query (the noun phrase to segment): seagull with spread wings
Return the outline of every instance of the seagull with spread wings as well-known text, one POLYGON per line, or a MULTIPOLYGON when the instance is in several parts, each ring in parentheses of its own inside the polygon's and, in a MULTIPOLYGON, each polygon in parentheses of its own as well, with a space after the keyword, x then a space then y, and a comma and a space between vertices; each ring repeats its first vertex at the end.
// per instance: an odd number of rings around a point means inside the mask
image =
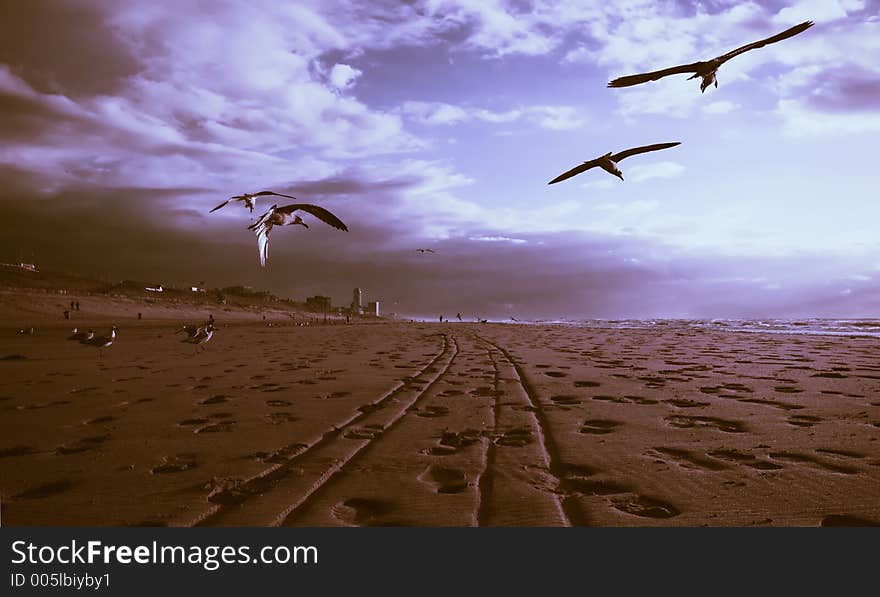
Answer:
POLYGON ((231 202, 243 202, 245 206, 249 208, 250 212, 252 213, 255 207, 256 199, 257 197, 270 196, 278 196, 292 199, 296 199, 296 197, 275 192, 273 191, 268 190, 255 193, 245 193, 241 195, 233 196, 212 209, 209 213, 212 213, 222 208, 231 202))
POLYGON ((432 249, 427 248, 417 248, 416 251, 423 254, 426 253, 434 253, 436 252, 432 249))
POLYGON ((699 77, 702 79, 700 87, 703 93, 712 83, 717 88, 718 84, 716 74, 719 67, 729 60, 745 52, 787 39, 812 27, 814 23, 810 21, 806 21, 782 32, 756 42, 742 46, 725 54, 706 61, 699 61, 691 64, 681 65, 656 71, 617 78, 608 83, 608 87, 626 87, 657 80, 666 76, 685 73, 693 73, 689 80, 699 77))
POLYGON ((595 167, 599 167, 613 175, 618 177, 623 180, 622 173, 617 166, 617 162, 634 155, 665 149, 680 145, 680 141, 670 143, 662 143, 639 147, 630 149, 614 154, 610 152, 592 160, 586 161, 551 180, 548 184, 552 184, 560 182, 595 167))
POLYGON ((274 226, 300 225, 308 229, 308 226, 296 212, 301 211, 311 214, 332 227, 344 231, 348 231, 347 226, 336 216, 324 208, 310 204, 291 204, 279 208, 276 203, 253 224, 247 228, 253 230, 257 237, 261 264, 264 268, 268 257, 268 244, 270 231, 274 226))

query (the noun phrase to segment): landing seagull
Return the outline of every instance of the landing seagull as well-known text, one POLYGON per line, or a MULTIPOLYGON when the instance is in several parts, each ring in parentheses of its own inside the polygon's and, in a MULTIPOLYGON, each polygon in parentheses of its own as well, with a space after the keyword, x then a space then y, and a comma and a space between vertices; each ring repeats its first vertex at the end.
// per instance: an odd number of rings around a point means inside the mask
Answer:
POLYGON ((210 322, 202 326, 198 327, 193 334, 182 340, 182 342, 194 344, 196 345, 196 353, 200 349, 205 350, 203 345, 212 339, 214 332, 214 324, 210 322))
POLYGON ((277 196, 295 199, 297 198, 295 197, 267 190, 254 193, 245 193, 241 195, 233 196, 212 209, 209 213, 212 213, 222 208, 231 202, 244 202, 245 206, 249 208, 250 212, 253 213, 257 197, 266 196, 277 196))
POLYGON ((300 225, 308 229, 308 226, 295 211, 301 211, 311 214, 334 228, 344 231, 348 231, 347 226, 336 216, 324 208, 310 204, 292 204, 278 208, 276 203, 253 224, 247 227, 255 232, 258 240, 258 248, 261 264, 264 268, 268 255, 268 244, 270 231, 275 226, 300 225))
POLYGON ((695 73, 687 79, 702 78, 700 88, 703 93, 712 83, 717 88, 718 84, 716 74, 719 67, 727 61, 747 51, 778 42, 798 34, 813 26, 813 21, 806 21, 780 33, 756 42, 745 45, 730 52, 707 61, 700 61, 690 64, 677 66, 661 70, 617 78, 608 83, 608 87, 626 87, 656 80, 669 75, 685 73, 695 73))
POLYGON ((551 180, 548 184, 553 184, 567 179, 595 167, 599 167, 623 180, 622 172, 617 167, 617 162, 631 156, 643 153, 665 149, 680 145, 680 142, 654 144, 630 149, 615 154, 609 153, 592 160, 586 161, 551 180))

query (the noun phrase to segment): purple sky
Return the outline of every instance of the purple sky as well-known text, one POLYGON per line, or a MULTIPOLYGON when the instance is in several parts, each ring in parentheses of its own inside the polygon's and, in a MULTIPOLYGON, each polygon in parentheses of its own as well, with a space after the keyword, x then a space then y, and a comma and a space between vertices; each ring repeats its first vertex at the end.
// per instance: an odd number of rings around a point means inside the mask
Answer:
POLYGON ((42 268, 173 283, 248 284, 297 298, 321 292, 345 303, 356 285, 389 312, 490 317, 570 317, 880 316, 880 208, 877 159, 880 130, 880 0, 598 2, 525 0, 329 1, 222 0, 218 1, 32 0, 13 4, 0 24, 0 262, 33 257, 42 268), (309 218, 312 228, 275 229, 267 268, 261 269, 247 211, 235 205, 209 215, 207 211, 229 195, 270 188, 330 208, 352 231, 341 233, 309 218), (632 88, 606 89, 613 77, 709 58, 806 20, 817 25, 795 38, 738 56, 719 70, 719 86, 700 95, 698 82, 679 76, 632 88), (621 161, 625 183, 597 169, 550 187, 547 181, 581 161, 630 146, 681 140, 682 146, 621 161))

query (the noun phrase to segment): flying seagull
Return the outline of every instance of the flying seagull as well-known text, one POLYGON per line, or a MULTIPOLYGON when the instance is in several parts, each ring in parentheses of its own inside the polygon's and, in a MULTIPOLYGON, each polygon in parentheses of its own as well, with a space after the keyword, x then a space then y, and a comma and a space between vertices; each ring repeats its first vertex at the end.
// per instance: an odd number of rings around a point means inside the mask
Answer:
POLYGON ((679 142, 654 144, 630 149, 615 154, 609 153, 592 160, 586 161, 551 180, 548 184, 553 184, 567 179, 595 167, 599 167, 623 180, 622 172, 617 167, 617 162, 633 155, 670 148, 679 145, 679 142))
POLYGON ((608 83, 608 87, 626 87, 656 80, 669 75, 685 73, 694 73, 687 80, 702 77, 700 88, 702 93, 712 84, 718 86, 716 75, 718 68, 727 61, 747 51, 778 42, 798 34, 813 26, 813 21, 806 21, 782 32, 759 41, 745 45, 730 52, 707 61, 700 61, 656 71, 617 78, 608 83))
POLYGON ((233 196, 212 209, 209 213, 212 213, 222 208, 231 202, 244 202, 244 205, 249 208, 250 212, 253 213, 257 197, 266 196, 277 196, 295 199, 297 198, 295 197, 268 190, 255 193, 245 193, 241 195, 233 196))
POLYGON ((279 208, 276 203, 253 224, 247 227, 255 232, 258 240, 258 248, 261 264, 264 268, 268 255, 268 244, 270 231, 275 226, 300 225, 308 229, 308 226, 295 211, 301 211, 311 214, 334 228, 344 231, 348 231, 347 226, 336 216, 324 208, 310 204, 291 204, 279 208))
POLYGON ((427 252, 428 253, 434 253, 436 252, 432 249, 418 248, 416 251, 423 254, 427 252))

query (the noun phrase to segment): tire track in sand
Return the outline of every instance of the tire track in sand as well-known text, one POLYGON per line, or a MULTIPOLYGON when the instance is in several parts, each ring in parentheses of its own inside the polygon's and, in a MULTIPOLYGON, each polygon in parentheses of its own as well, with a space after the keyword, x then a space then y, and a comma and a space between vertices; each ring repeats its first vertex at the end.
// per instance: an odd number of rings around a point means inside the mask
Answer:
MULTIPOLYGON (((524 419, 538 440, 536 444, 538 464, 533 470, 536 477, 545 477, 537 494, 531 498, 542 502, 550 499, 556 511, 557 521, 529 521, 528 516, 534 517, 534 512, 528 509, 541 506, 517 507, 511 496, 523 495, 515 485, 521 485, 522 456, 497 448, 493 454, 494 465, 487 482, 495 485, 482 495, 491 502, 487 505, 480 504, 481 524, 523 526, 587 526, 587 519, 577 501, 570 498, 560 497, 559 490, 567 468, 560 457, 558 448, 549 430, 549 423, 534 389, 529 382, 522 368, 506 349, 482 336, 476 335, 478 339, 494 349, 501 358, 494 361, 498 370, 500 388, 513 401, 500 404, 496 424, 498 429, 517 424, 524 419)), ((517 435, 524 438, 525 432, 511 436, 509 442, 504 441, 504 434, 496 441, 496 445, 513 446, 518 446, 517 435)))
POLYGON ((242 503, 219 509, 199 525, 236 526, 279 526, 294 512, 308 502, 310 498, 339 473, 360 453, 383 436, 385 432, 404 416, 449 368, 458 351, 455 340, 443 334, 443 351, 417 374, 382 398, 372 403, 376 408, 369 408, 325 433, 320 439, 284 463, 282 472, 259 477, 245 486, 246 499, 242 503))
POLYGON ((365 422, 371 414, 385 409, 397 399, 419 384, 433 382, 424 380, 449 353, 450 341, 446 335, 442 334, 443 342, 442 349, 414 375, 407 377, 377 399, 360 406, 349 418, 333 425, 310 444, 299 443, 280 447, 273 452, 277 457, 276 464, 240 482, 218 494, 211 496, 208 509, 200 513, 171 521, 169 526, 266 526, 259 523, 247 523, 249 517, 260 518, 259 507, 254 502, 272 492, 276 493, 277 486, 299 468, 300 461, 339 439, 343 432, 352 431, 352 427, 365 422))

